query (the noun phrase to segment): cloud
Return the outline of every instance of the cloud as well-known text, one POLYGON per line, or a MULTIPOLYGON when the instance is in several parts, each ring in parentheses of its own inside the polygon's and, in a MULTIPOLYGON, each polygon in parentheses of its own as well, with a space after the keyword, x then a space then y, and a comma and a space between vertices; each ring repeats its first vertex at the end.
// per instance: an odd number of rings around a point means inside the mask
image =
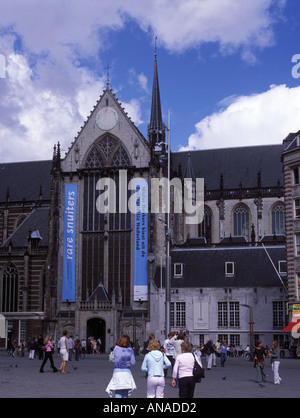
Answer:
MULTIPOLYGON (((0 78, 0 149, 2 161, 24 160, 49 158, 52 154, 53 144, 60 142, 66 150, 101 93, 105 85, 105 76, 98 75, 97 70, 102 67, 101 52, 111 47, 109 33, 121 30, 133 20, 149 35, 157 34, 159 43, 172 52, 182 52, 189 48, 199 47, 206 42, 215 42, 223 55, 240 50, 243 59, 254 64, 256 59, 252 48, 263 48, 273 44, 273 24, 278 18, 278 11, 283 9, 286 0, 277 3, 272 0, 193 0, 114 0, 53 0, 49 1, 33 0, 2 0, 0 19, 0 51, 5 57, 5 79, 0 78)), ((123 104, 134 122, 138 125, 143 124, 142 105, 145 97, 133 97, 123 104)), ((150 94, 147 77, 143 73, 135 74, 135 83, 143 94, 150 94)))
POLYGON ((182 52, 189 48, 199 46, 205 43, 214 42, 219 44, 222 52, 227 54, 234 52, 241 47, 245 60, 249 59, 253 62, 254 58, 251 48, 263 48, 273 45, 274 41, 273 24, 281 18, 280 14, 285 6, 285 0, 278 2, 271 0, 213 0, 184 0, 153 0, 144 8, 144 2, 137 2, 133 0, 126 0, 126 6, 127 12, 138 21, 142 29, 158 36, 159 42, 168 49, 174 52, 182 52))
POLYGON ((262 93, 249 96, 231 96, 220 103, 221 109, 213 114, 206 117, 195 125, 196 131, 188 138, 188 147, 181 147, 181 150, 210 149, 217 148, 237 147, 240 146, 282 143, 283 139, 291 132, 297 132, 299 128, 300 100, 300 87, 289 88, 285 85, 272 85, 268 91, 262 93))

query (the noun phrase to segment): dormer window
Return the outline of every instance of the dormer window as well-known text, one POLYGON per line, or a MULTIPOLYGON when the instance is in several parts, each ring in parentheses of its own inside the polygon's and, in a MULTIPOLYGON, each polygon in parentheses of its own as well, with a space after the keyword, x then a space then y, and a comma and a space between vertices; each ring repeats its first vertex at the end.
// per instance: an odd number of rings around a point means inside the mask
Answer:
POLYGON ((183 277, 183 263, 174 263, 174 277, 183 277))
POLYGON ((225 275, 226 277, 230 277, 234 276, 235 273, 234 268, 234 262, 225 262, 225 275))
POLYGON ((279 274, 284 275, 288 274, 287 273, 287 262, 284 260, 280 260, 282 261, 278 261, 278 268, 279 274))

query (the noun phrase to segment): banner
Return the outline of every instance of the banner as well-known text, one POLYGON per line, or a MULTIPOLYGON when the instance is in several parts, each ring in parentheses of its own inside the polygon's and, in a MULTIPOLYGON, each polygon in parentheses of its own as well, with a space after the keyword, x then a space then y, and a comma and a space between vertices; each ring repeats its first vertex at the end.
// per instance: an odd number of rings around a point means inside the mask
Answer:
POLYGON ((135 202, 135 214, 134 237, 135 241, 134 262, 134 301, 148 301, 148 264, 147 260, 148 250, 148 182, 144 179, 140 178, 135 180, 135 192, 134 196, 135 202))
POLYGON ((77 200, 77 184, 65 184, 64 205, 64 218, 63 253, 63 270, 62 293, 62 302, 75 302, 75 272, 76 250, 76 222, 77 200))

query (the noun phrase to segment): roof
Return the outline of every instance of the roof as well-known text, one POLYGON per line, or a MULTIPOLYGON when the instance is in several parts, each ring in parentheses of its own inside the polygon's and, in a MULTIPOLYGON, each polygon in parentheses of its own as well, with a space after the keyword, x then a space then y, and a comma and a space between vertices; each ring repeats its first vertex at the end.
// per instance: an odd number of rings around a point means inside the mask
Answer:
POLYGON ((98 285, 97 287, 89 298, 88 300, 89 302, 95 300, 95 299, 98 301, 110 301, 110 300, 109 296, 104 287, 101 281, 98 285))
POLYGON ((256 188, 258 181, 258 173, 261 173, 261 187, 276 186, 278 179, 283 186, 283 177, 281 159, 282 145, 264 145, 260 146, 254 146, 231 148, 218 149, 175 152, 171 152, 171 161, 172 169, 178 172, 181 163, 181 172, 185 174, 189 158, 196 178, 204 178, 205 187, 209 190, 220 190, 220 176, 223 175, 224 189, 238 189, 240 184, 245 188, 256 188))
POLYGON ((0 202, 6 202, 7 191, 9 190, 9 198, 10 202, 15 201, 21 201, 25 198, 28 201, 34 201, 39 199, 40 189, 42 192, 42 198, 46 200, 50 199, 50 182, 51 178, 50 175, 52 167, 52 160, 47 161, 34 161, 28 162, 6 163, 0 164, 0 202))
POLYGON ((19 226, 11 236, 3 243, 2 247, 8 247, 11 241, 14 247, 27 247, 28 244, 29 232, 31 232, 31 237, 33 238, 38 236, 38 232, 42 239, 41 238, 40 246, 48 246, 48 232, 49 212, 49 208, 37 208, 32 211, 27 217, 19 226))
MULTIPOLYGON (((173 277, 173 269, 171 269, 172 288, 233 287, 281 287, 282 284, 268 256, 269 254, 276 268, 278 268, 278 261, 282 261, 286 260, 286 250, 285 246, 266 246, 267 254, 263 246, 235 247, 199 248, 181 248, 171 250, 171 263, 183 263, 183 277, 173 277), (225 262, 230 262, 234 263, 234 274, 225 276, 225 262)), ((155 276, 155 282, 159 287, 161 278, 160 269, 158 266, 155 276)), ((286 277, 282 275, 282 280, 286 277)))

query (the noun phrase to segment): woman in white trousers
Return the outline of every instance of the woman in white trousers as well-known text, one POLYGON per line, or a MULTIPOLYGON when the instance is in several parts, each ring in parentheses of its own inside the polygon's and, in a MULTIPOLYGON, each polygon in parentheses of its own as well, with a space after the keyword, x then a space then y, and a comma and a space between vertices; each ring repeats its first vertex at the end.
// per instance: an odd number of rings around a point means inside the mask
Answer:
POLYGON ((165 381, 164 370, 171 366, 171 363, 165 354, 161 351, 161 347, 159 341, 152 340, 148 346, 148 354, 145 355, 141 368, 141 370, 147 372, 147 398, 163 398, 164 396, 165 381))
POLYGON ((271 359, 272 369, 274 377, 274 384, 280 384, 281 380, 280 376, 279 376, 280 356, 280 349, 277 341, 273 341, 272 346, 271 359))

